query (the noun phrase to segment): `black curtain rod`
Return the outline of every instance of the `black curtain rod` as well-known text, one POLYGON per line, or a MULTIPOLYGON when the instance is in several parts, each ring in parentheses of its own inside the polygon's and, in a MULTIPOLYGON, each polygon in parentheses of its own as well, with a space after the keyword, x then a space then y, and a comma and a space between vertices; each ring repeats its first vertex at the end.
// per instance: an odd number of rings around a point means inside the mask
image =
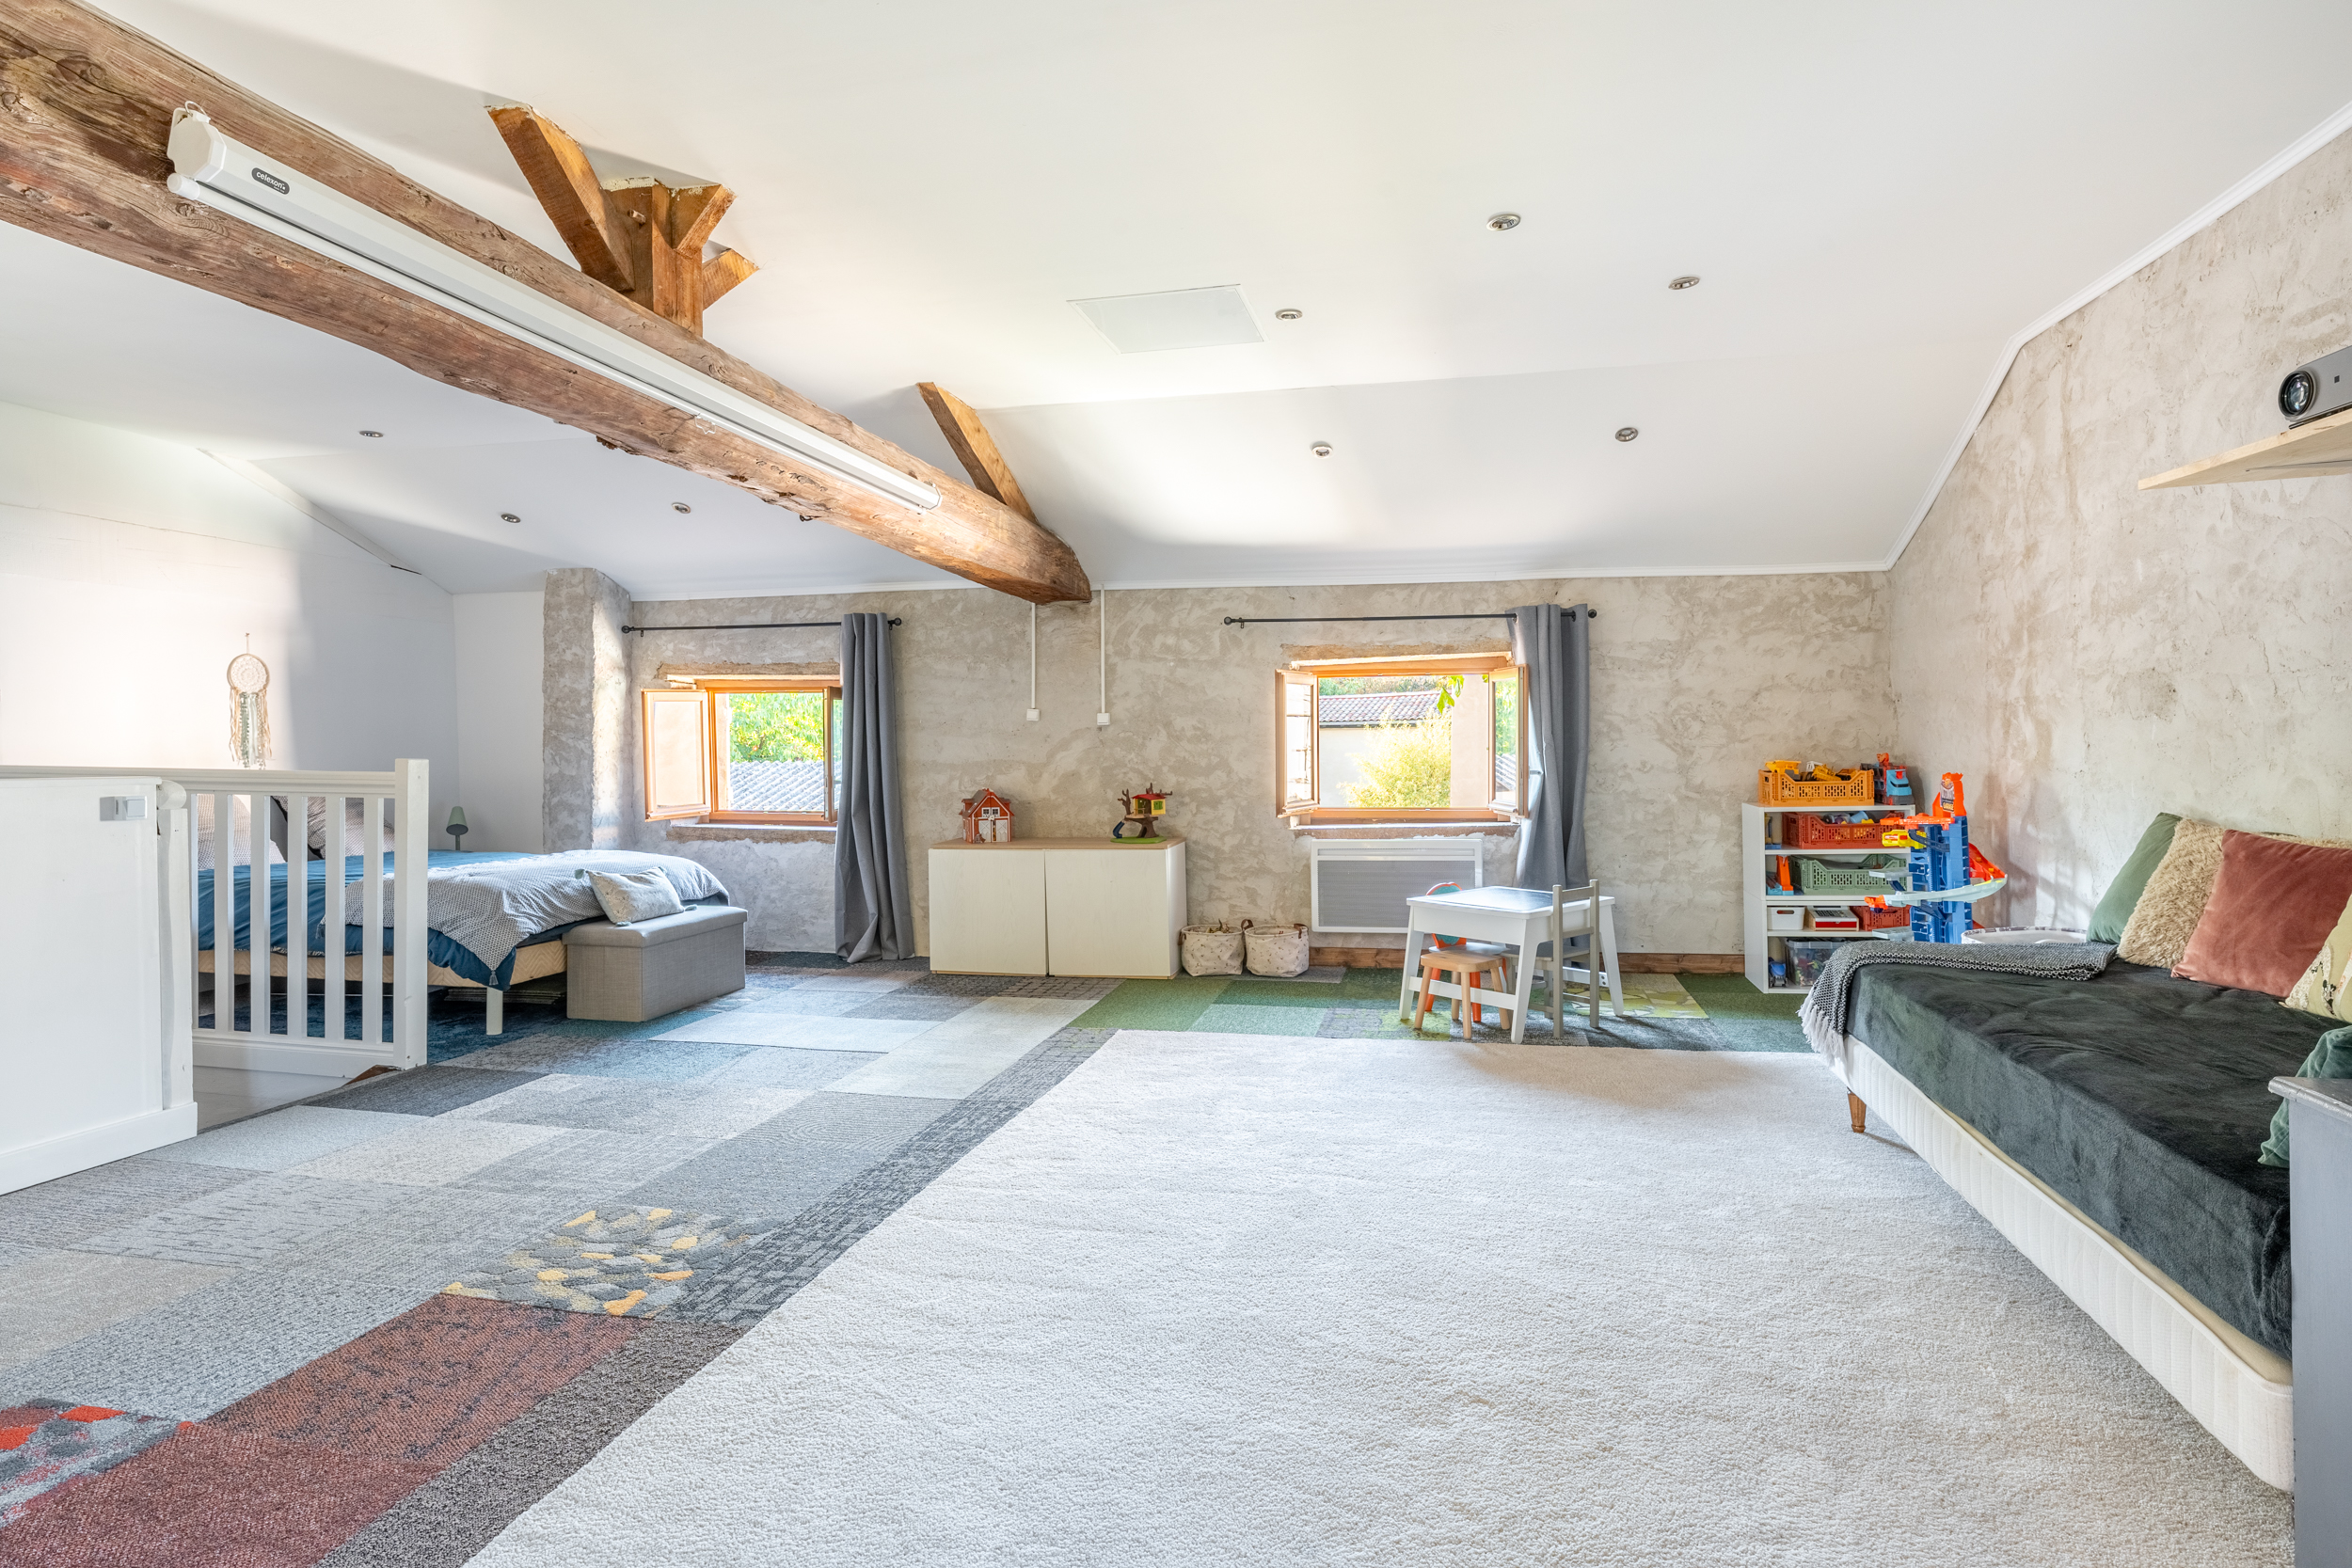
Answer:
MULTIPOLYGON (((1254 624, 1327 624, 1370 622, 1438 621, 1479 619, 1516 619, 1515 611, 1451 614, 1273 618, 1224 618, 1223 625, 1244 626, 1254 624)), ((1587 619, 1597 618, 1597 610, 1587 607, 1587 619)))
MULTIPOLYGON (((651 630, 723 630, 744 629, 800 629, 836 628, 843 623, 837 622, 701 625, 673 625, 644 626, 625 625, 621 629, 626 633, 640 633, 651 630)), ((901 618, 891 617, 888 626, 897 626, 903 624, 901 618)))

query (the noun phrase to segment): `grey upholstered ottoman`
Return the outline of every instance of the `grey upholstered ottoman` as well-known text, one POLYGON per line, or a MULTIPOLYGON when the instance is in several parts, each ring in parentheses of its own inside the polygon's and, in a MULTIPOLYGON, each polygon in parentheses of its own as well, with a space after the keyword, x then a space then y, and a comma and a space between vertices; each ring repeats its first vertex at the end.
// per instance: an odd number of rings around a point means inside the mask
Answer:
POLYGON ((565 934, 568 1017, 578 1020, 644 1022, 744 988, 746 911, 726 906, 692 905, 677 914, 620 926, 599 921, 581 925, 565 934))

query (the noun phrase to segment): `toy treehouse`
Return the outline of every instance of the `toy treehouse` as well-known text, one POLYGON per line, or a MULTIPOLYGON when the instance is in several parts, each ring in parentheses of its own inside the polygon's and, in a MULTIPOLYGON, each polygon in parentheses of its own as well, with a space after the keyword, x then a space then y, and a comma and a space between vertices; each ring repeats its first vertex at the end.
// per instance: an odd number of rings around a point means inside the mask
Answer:
POLYGON ((1012 808, 992 789, 984 788, 961 802, 964 843, 1011 842, 1014 836, 1014 814, 1012 808))
POLYGON ((1113 828, 1113 839, 1156 840, 1161 837, 1159 827, 1167 809, 1168 794, 1157 791, 1155 783, 1143 791, 1120 794, 1124 816, 1113 828))

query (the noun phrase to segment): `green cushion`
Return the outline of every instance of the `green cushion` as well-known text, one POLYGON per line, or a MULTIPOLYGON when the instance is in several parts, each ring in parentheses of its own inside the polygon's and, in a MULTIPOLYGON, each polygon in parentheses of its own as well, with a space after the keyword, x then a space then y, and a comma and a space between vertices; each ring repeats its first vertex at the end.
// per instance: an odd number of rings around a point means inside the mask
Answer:
MULTIPOLYGON (((2352 1026, 2323 1034, 2295 1076, 2314 1079, 2352 1079, 2352 1026)), ((2277 1166, 2289 1165, 2290 1104, 2282 1100, 2273 1116, 2270 1137, 2262 1145, 2257 1157, 2261 1164, 2277 1166)))
POLYGON ((2162 812, 2156 816, 2094 910, 2088 929, 2089 940, 2103 942, 2118 942, 2150 879, 2170 847, 2180 816, 2162 812))

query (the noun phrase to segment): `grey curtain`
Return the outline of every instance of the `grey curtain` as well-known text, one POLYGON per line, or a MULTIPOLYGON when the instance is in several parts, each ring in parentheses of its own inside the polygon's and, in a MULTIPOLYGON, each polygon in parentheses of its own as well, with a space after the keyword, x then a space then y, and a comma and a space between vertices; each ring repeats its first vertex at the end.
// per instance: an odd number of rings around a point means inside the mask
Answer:
POLYGON ((843 715, 835 744, 841 778, 837 812, 834 898, 837 954, 848 962, 913 957, 912 913, 896 739, 895 665, 886 614, 844 614, 841 641, 843 715))
POLYGON ((1586 881, 1585 804, 1590 727, 1589 625, 1587 607, 1544 604, 1521 607, 1514 611, 1513 657, 1527 670, 1529 729, 1529 818, 1520 841, 1516 880, 1521 887, 1548 889, 1555 884, 1574 886, 1586 881))

